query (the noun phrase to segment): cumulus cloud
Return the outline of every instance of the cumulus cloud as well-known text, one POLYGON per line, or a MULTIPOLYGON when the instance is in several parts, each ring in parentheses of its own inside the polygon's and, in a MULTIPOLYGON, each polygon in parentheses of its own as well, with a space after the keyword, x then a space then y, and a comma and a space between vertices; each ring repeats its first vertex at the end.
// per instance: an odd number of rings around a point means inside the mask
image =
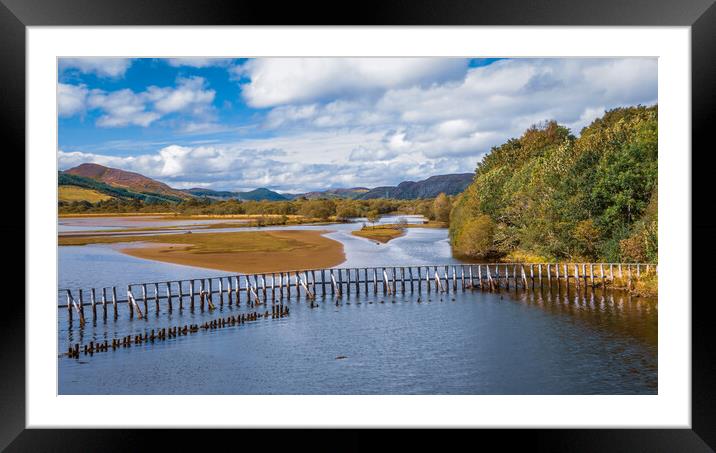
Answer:
MULTIPOLYGON (((83 85, 69 85, 60 83, 58 89, 61 116, 70 116, 86 109, 96 109, 102 112, 96 122, 98 127, 123 127, 133 125, 147 127, 162 117, 174 113, 179 113, 206 120, 212 119, 213 111, 212 103, 215 97, 215 91, 207 88, 205 80, 199 76, 189 78, 179 78, 175 87, 161 87, 151 86, 142 92, 135 92, 129 89, 125 89, 109 92, 97 89, 88 92, 83 85)), ((190 129, 207 129, 211 122, 205 121, 201 123, 190 123, 190 129)))
POLYGON ((241 89, 247 103, 254 107, 269 107, 295 103, 304 103, 323 100, 333 97, 348 97, 352 95, 383 91, 383 90, 417 85, 424 86, 462 78, 468 66, 467 60, 450 58, 261 58, 248 61, 232 70, 236 76, 251 79, 241 89))
POLYGON ((115 78, 124 76, 127 70, 132 65, 132 60, 127 58, 60 58, 58 64, 60 72, 70 69, 74 69, 84 73, 93 73, 100 77, 106 77, 115 78))
POLYGON ((86 102, 88 91, 85 85, 74 85, 59 83, 57 89, 58 115, 61 117, 69 117, 74 115, 83 113, 86 108, 86 102))

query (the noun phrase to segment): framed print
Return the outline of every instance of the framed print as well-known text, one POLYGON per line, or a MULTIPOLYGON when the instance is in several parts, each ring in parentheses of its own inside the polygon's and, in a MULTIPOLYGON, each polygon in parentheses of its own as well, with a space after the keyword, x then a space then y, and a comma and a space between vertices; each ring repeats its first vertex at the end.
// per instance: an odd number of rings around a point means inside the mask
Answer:
MULTIPOLYGON (((450 3, 439 11, 422 2, 407 11, 390 2, 358 9, 353 17, 310 26, 316 20, 290 8, 279 13, 253 5, 219 5, 211 11, 191 2, 142 4, 3 1, 5 123, 15 150, 24 147, 26 230, 9 225, 8 234, 25 236, 25 306, 15 302, 15 277, 9 279, 4 349, 4 444, 11 450, 70 449, 82 444, 139 447, 134 431, 97 428, 523 428, 524 440, 570 449, 710 450, 713 446, 713 367, 709 365, 708 315, 697 283, 710 266, 692 261, 691 246, 707 254, 711 223, 690 220, 708 191, 708 165, 692 165, 713 101, 713 6, 707 2, 664 2, 661 8, 583 3, 558 12, 550 5, 516 11, 505 4, 450 3)), ((202 440, 180 434, 168 436, 183 446, 202 440)))

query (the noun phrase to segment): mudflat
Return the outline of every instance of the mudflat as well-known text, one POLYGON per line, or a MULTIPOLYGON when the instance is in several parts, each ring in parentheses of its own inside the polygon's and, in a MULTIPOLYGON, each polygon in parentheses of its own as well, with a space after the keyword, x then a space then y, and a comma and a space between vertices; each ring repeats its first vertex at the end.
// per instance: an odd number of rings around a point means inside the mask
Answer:
POLYGON ((59 236, 59 245, 82 245, 100 243, 146 243, 143 247, 119 248, 122 253, 140 258, 172 263, 232 272, 275 272, 304 269, 332 267, 346 261, 343 246, 340 242, 322 236, 327 230, 276 230, 266 231, 151 235, 139 236, 87 236, 81 237, 59 236))

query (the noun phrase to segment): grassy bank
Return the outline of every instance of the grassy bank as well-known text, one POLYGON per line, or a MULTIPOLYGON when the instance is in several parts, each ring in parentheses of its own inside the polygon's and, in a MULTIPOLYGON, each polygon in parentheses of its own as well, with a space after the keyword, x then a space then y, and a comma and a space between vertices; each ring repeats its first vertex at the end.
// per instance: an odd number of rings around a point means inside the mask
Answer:
POLYGON ((345 258, 342 243, 321 236, 328 231, 259 231, 222 233, 170 234, 123 237, 119 236, 88 236, 80 237, 60 236, 58 240, 60 246, 95 244, 132 243, 145 243, 144 247, 121 248, 121 252, 135 257, 178 264, 235 272, 276 272, 298 269, 331 267, 344 262, 345 258))

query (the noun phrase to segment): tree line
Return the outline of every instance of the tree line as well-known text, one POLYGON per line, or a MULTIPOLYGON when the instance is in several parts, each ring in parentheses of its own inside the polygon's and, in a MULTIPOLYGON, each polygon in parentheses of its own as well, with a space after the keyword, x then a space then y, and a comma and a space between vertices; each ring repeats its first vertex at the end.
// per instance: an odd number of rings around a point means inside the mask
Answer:
POLYGON ((657 229, 658 107, 637 106, 610 110, 582 130, 578 139, 569 130, 553 121, 531 127, 522 135, 492 149, 477 166, 474 181, 455 201, 450 214, 450 239, 455 254, 477 258, 488 258, 533 255, 535 259, 553 259, 657 262, 657 229))
POLYGON ((253 215, 260 216, 277 215, 281 216, 298 215, 309 218, 344 221, 351 218, 365 217, 374 222, 382 215, 392 213, 425 215, 428 219, 448 220, 451 202, 449 197, 441 194, 435 199, 398 200, 388 199, 354 200, 350 199, 309 199, 303 198, 287 201, 218 200, 207 198, 194 198, 176 202, 134 199, 129 200, 116 198, 91 203, 87 201, 59 202, 59 213, 174 213, 178 215, 253 215))

